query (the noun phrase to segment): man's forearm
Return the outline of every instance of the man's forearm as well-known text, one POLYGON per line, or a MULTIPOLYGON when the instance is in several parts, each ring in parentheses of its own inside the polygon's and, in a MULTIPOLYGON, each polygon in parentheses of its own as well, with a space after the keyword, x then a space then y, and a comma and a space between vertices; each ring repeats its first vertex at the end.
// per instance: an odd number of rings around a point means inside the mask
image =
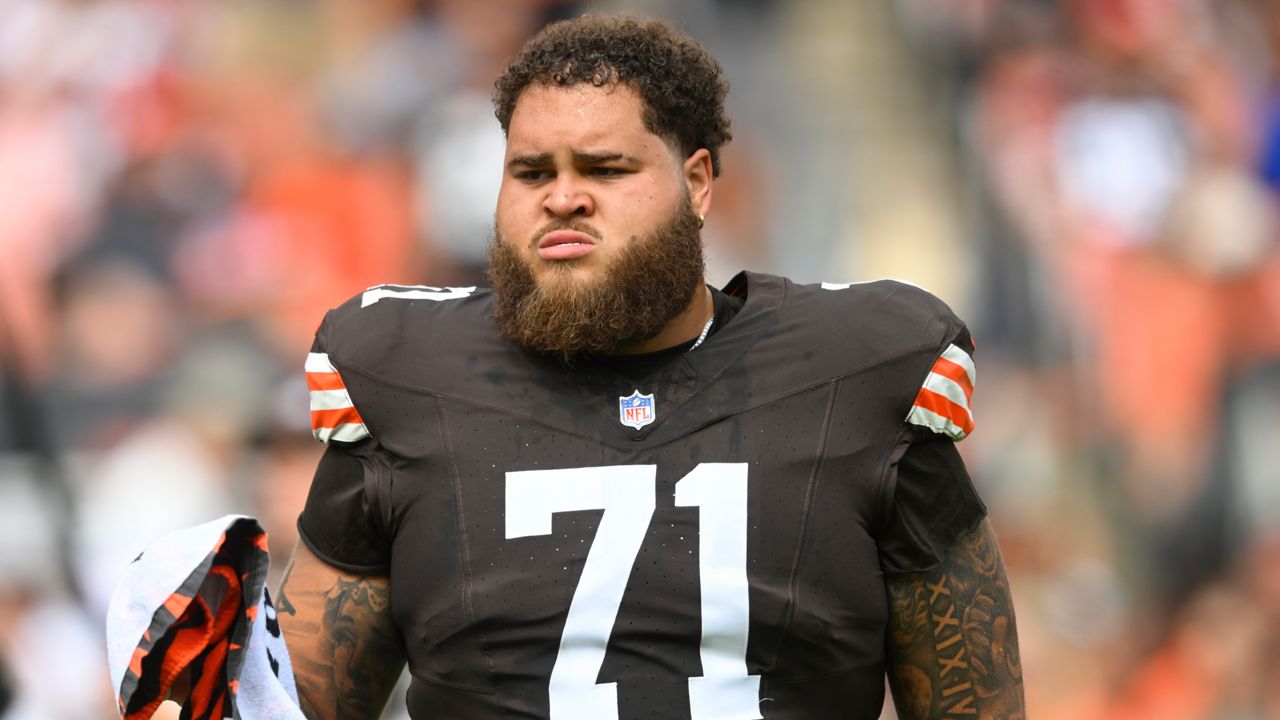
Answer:
POLYGON ((374 720, 379 717, 404 665, 404 652, 390 613, 389 586, 385 578, 371 578, 345 574, 325 565, 300 544, 285 574, 278 596, 278 615, 289 649, 303 714, 314 720, 374 720))
POLYGON ((1019 720, 1025 717, 1022 678, 1014 613, 1003 562, 989 525, 985 522, 957 543, 943 564, 931 571, 887 578, 891 617, 888 642, 890 684, 899 715, 904 720, 927 720, 964 717, 1019 720))

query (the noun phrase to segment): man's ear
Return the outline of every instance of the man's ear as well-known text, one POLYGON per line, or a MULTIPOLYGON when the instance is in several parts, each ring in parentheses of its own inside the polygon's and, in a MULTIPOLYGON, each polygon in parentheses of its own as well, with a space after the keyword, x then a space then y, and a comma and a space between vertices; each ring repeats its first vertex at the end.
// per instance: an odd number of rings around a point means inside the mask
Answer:
POLYGON ((690 203, 695 213, 701 216, 706 216, 711 210, 713 172, 710 152, 704 148, 699 148, 684 161, 682 168, 682 173, 689 195, 690 203))

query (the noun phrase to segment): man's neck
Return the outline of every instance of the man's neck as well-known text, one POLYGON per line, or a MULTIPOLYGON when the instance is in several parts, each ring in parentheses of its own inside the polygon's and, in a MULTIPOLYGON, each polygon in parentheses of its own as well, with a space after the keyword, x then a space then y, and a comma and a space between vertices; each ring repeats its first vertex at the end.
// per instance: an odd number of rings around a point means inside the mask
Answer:
POLYGON ((714 305, 710 291, 706 286, 704 280, 700 278, 697 288, 689 304, 656 335, 643 341, 622 347, 613 354, 618 355, 630 355, 655 352, 689 342, 699 337, 714 313, 714 305))

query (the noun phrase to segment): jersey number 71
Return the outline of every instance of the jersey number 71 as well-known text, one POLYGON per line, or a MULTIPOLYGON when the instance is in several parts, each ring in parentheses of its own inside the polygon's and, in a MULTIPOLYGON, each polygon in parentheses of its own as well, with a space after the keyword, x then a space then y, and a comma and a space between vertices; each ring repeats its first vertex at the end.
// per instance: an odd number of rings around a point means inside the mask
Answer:
MULTIPOLYGON (((604 509, 603 514, 570 605, 549 685, 551 720, 590 718, 618 720, 616 683, 596 683, 631 569, 648 529, 655 508, 656 465, 623 465, 615 466, 510 472, 506 474, 505 534, 508 539, 551 534, 553 513, 604 509)), ((700 651, 703 676, 688 678, 692 720, 750 720, 759 718, 759 676, 748 674, 745 661, 749 620, 748 587, 746 570, 747 500, 747 465, 743 463, 701 463, 675 485, 675 506, 699 508, 699 564, 702 628, 700 651)))

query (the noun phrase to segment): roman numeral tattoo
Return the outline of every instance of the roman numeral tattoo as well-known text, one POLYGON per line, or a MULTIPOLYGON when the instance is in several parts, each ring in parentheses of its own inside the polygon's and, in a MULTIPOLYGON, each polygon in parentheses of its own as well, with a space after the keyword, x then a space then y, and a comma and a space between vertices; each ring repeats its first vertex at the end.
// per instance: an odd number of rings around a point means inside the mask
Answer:
POLYGON ((899 715, 904 720, 931 720, 963 717, 1024 720, 1025 715, 1021 671, 1013 609, 1003 563, 988 524, 984 521, 978 529, 961 539, 941 565, 929 572, 887 577, 890 617, 887 645, 890 683, 899 715))

